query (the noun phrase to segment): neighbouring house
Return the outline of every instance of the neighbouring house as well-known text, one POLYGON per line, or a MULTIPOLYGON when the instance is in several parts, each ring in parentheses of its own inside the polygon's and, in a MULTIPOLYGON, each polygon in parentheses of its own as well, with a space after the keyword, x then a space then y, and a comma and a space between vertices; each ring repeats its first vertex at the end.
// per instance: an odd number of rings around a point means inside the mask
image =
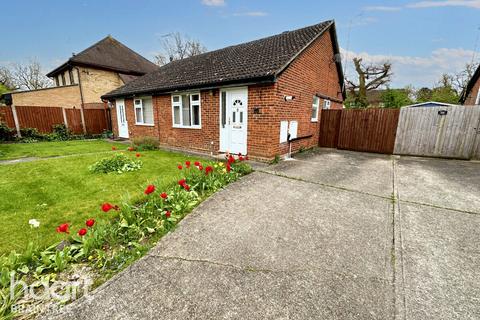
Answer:
POLYGON ((466 88, 462 93, 460 99, 460 103, 463 105, 480 105, 480 64, 470 80, 469 81, 466 88))
POLYGON ((248 154, 256 158, 269 159, 288 153, 290 143, 293 151, 318 145, 320 108, 342 108, 345 95, 344 82, 334 21, 326 21, 315 25, 246 43, 228 47, 170 63, 103 96, 116 104, 112 114, 114 132, 118 137, 129 138, 144 136, 154 136, 165 146, 216 154, 226 152, 248 154))
MULTIPOLYGON (((101 99, 102 95, 122 86, 136 78, 158 69, 158 66, 143 57, 112 37, 108 36, 77 54, 73 54, 68 60, 46 75, 54 81, 54 86, 43 89, 13 92, 4 95, 4 99, 19 113, 18 118, 21 127, 30 126, 34 127, 36 123, 29 119, 29 114, 35 113, 36 117, 53 118, 44 120, 50 124, 55 117, 57 122, 63 122, 62 111, 45 110, 45 108, 59 108, 71 110, 76 109, 75 113, 68 112, 67 115, 82 115, 75 117, 71 117, 70 125, 80 125, 85 133, 89 119, 85 120, 84 110, 101 109, 108 109, 106 102, 101 99)), ((47 131, 49 126, 44 126, 42 131, 47 131)), ((110 121, 106 119, 105 124, 110 126, 110 121)), ((36 120, 41 126, 41 119, 36 120)), ((102 113, 92 113, 92 115, 99 115, 102 113)))

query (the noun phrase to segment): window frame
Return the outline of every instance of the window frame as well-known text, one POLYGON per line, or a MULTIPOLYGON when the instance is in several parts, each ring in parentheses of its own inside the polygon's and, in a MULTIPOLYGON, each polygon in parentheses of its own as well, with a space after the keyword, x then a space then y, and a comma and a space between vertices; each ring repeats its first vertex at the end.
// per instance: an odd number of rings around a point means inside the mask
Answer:
POLYGON ((75 83, 73 74, 72 69, 69 69, 68 73, 69 71, 70 85, 76 84, 75 83))
POLYGON ((202 115, 201 99, 201 95, 200 91, 194 91, 192 92, 180 92, 171 94, 171 101, 172 123, 172 128, 198 129, 202 129, 201 113, 202 115), (183 125, 183 101, 182 96, 187 95, 189 96, 190 106, 189 111, 191 123, 193 123, 193 106, 198 106, 199 111, 198 112, 198 125, 183 125), (174 111, 175 107, 179 107, 180 113, 180 124, 175 124, 175 115, 174 111), (194 95, 198 95, 198 101, 193 101, 192 98, 194 95), (174 97, 178 97, 179 102, 174 102, 174 97))
POLYGON ((311 117, 311 122, 318 122, 318 117, 320 106, 320 98, 318 96, 314 95, 310 111, 310 115, 312 115, 313 108, 316 106, 316 108, 315 117, 311 117), (318 101, 316 105, 315 103, 315 98, 318 101))
POLYGON ((133 100, 133 104, 135 120, 135 125, 142 126, 155 126, 154 108, 153 101, 153 97, 151 96, 143 96, 139 97, 134 97, 133 100), (145 123, 143 117, 144 112, 143 105, 143 100, 145 99, 150 99, 152 102, 152 115, 153 123, 145 123), (137 114, 137 109, 140 109, 140 113, 142 117, 141 122, 138 121, 137 114), (140 100, 140 105, 138 108, 136 104, 135 105, 136 100, 140 100))

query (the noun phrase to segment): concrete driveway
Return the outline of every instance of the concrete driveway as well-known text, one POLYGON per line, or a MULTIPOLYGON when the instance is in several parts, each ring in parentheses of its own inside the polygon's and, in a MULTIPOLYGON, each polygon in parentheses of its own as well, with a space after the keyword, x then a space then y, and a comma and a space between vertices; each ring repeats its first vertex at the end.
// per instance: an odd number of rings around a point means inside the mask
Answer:
POLYGON ((480 319, 480 163, 450 160, 395 157, 324 149, 311 153, 299 155, 296 161, 285 162, 257 171, 210 198, 185 219, 176 230, 162 239, 156 248, 138 262, 99 288, 91 295, 68 306, 58 318, 85 319, 480 319))

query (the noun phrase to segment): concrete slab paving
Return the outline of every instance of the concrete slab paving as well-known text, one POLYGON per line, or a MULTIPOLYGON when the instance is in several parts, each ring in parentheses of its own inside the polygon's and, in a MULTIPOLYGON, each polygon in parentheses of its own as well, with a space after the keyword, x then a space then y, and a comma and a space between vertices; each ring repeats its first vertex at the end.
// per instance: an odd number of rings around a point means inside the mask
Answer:
POLYGON ((399 207, 402 235, 405 302, 405 319, 480 319, 480 215, 459 212, 411 204, 400 203, 399 207))
POLYGON ((396 184, 403 200, 412 201, 461 210, 480 213, 480 162, 429 158, 409 157, 399 157, 396 161, 396 184))
POLYGON ((353 190, 390 197, 392 193, 393 167, 392 156, 388 155, 373 154, 323 148, 297 155, 294 161, 283 161, 276 165, 268 167, 266 171, 273 172, 289 176, 306 180, 334 186, 347 188, 353 190))

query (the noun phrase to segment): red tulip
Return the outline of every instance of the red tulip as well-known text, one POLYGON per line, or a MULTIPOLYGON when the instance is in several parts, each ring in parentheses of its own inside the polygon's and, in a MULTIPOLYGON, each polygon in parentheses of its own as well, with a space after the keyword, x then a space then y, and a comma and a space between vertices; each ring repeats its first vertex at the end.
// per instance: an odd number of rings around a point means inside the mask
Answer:
POLYGON ((186 191, 189 191, 190 190, 190 186, 186 184, 184 184, 183 187, 186 191))
POLYGON ((239 156, 239 161, 243 161, 244 159, 244 157, 243 156, 239 156))
POLYGON ((111 149, 114 151, 118 149, 114 146, 113 145, 111 149))
POLYGON ((245 157, 245 161, 246 159, 248 162, 249 158, 247 154, 245 157))
POLYGON ((111 205, 110 203, 104 203, 103 205, 102 203, 101 209, 102 211, 107 212, 111 210, 112 209, 118 210, 118 207, 116 206, 111 205))
POLYGON ((199 161, 195 161, 194 164, 195 166, 199 167, 200 166, 200 162, 199 161))
POLYGON ((168 218, 171 216, 171 212, 170 211, 166 211, 165 215, 167 219, 168 218))
POLYGON ((208 165, 205 169, 205 174, 207 175, 211 172, 213 172, 213 167, 209 166, 208 165))
POLYGON ((231 171, 231 167, 230 163, 227 163, 226 168, 227 172, 230 172, 231 171))
POLYGON ((136 153, 136 157, 140 157, 142 155, 140 153, 136 153))
POLYGON ((190 161, 186 161, 185 164, 187 168, 190 168, 191 162, 190 161))
POLYGON ((86 222, 86 226, 88 227, 92 227, 95 223, 95 220, 93 219, 88 219, 86 222))
POLYGON ((164 199, 165 199, 169 196, 164 192, 160 194, 160 197, 164 199))
POLYGON ((186 180, 184 179, 182 179, 178 181, 178 183, 180 186, 184 186, 182 185, 186 184, 186 180))
POLYGON ((62 233, 69 233, 69 225, 68 223, 64 223, 64 224, 59 225, 56 229, 57 232, 62 233))
POLYGON ((182 165, 178 165, 177 167, 180 171, 181 169, 182 171, 183 167, 182 165))
POLYGON ((231 164, 229 163, 234 163, 235 161, 235 159, 231 154, 228 158, 228 163, 231 164))
POLYGON ((203 166, 201 165, 199 165, 198 168, 201 172, 203 170, 203 166))
POLYGON ((87 229, 83 228, 79 230, 78 233, 79 236, 83 236, 87 233, 87 229))
POLYGON ((144 193, 144 194, 148 195, 154 192, 155 190, 155 186, 153 185, 148 185, 145 190, 144 193))
POLYGON ((128 147, 127 149, 128 151, 132 151, 135 149, 132 147, 128 147))

